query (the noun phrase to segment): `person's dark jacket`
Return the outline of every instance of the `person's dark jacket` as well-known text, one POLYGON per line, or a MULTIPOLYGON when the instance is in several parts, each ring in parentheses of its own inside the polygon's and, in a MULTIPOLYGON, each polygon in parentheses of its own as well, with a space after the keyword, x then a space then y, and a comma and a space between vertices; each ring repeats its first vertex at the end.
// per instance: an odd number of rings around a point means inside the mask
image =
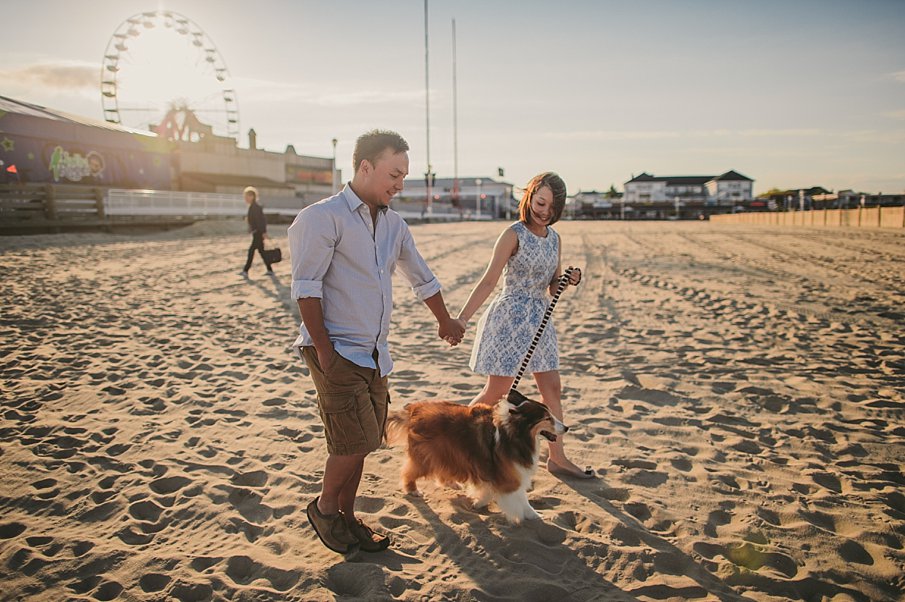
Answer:
POLYGON ((254 202, 249 205, 247 216, 247 220, 249 229, 252 234, 262 234, 266 233, 267 227, 266 219, 264 215, 263 208, 256 202, 254 202))

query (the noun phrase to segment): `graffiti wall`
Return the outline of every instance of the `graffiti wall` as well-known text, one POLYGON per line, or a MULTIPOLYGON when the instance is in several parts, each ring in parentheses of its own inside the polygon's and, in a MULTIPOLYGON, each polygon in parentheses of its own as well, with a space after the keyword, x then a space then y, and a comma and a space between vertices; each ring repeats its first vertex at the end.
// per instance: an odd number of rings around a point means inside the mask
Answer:
POLYGON ((0 114, 0 183, 10 184, 19 183, 73 184, 128 188, 141 188, 167 190, 172 188, 173 168, 167 147, 158 139, 139 134, 81 126, 11 113, 0 114))

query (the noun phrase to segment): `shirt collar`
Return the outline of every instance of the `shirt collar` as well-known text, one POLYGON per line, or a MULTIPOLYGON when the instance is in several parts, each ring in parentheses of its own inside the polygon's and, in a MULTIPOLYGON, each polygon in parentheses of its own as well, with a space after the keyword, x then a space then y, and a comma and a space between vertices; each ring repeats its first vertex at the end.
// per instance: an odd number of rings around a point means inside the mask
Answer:
POLYGON ((364 203, 356 194, 348 183, 344 187, 342 193, 351 212, 356 212, 364 203))
MULTIPOLYGON (((367 206, 357 195, 348 183, 344 187, 344 188, 342 193, 351 212, 359 211, 363 205, 367 206)), ((389 208, 385 206, 378 209, 379 213, 385 213, 389 208)))

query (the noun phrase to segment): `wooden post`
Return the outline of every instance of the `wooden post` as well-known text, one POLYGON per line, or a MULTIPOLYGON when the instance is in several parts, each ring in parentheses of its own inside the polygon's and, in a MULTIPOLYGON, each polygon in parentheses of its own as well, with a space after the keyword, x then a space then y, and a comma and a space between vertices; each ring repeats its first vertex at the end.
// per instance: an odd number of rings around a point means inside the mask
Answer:
POLYGON ((45 211, 45 216, 48 220, 55 221, 57 218, 57 209, 55 195, 55 190, 53 185, 49 184, 45 186, 45 199, 44 203, 45 211))
POLYGON ((878 216, 877 223, 877 228, 882 227, 882 221, 881 217, 882 213, 882 206, 878 204, 877 209, 878 216))
POLYGON ((106 217, 105 213, 104 200, 104 194, 102 188, 94 188, 95 202, 96 209, 97 213, 99 219, 104 220, 106 217))
POLYGON ((863 207, 859 205, 858 210, 858 212, 857 227, 861 228, 862 214, 863 207))

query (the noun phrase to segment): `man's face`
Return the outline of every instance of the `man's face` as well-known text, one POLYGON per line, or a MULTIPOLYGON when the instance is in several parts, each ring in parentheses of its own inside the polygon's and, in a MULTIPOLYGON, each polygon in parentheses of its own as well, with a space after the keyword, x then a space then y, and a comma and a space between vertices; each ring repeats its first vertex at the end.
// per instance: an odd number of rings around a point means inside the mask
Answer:
POLYGON ((391 198, 403 190, 403 181, 409 172, 409 158, 406 152, 395 153, 390 149, 385 149, 375 160, 374 164, 364 160, 362 167, 364 178, 364 190, 358 194, 364 194, 367 198, 362 197, 363 200, 379 207, 389 206, 391 198))
POLYGON ((244 194, 245 201, 248 205, 253 204, 251 203, 255 201, 255 196, 253 192, 249 191, 244 194))

